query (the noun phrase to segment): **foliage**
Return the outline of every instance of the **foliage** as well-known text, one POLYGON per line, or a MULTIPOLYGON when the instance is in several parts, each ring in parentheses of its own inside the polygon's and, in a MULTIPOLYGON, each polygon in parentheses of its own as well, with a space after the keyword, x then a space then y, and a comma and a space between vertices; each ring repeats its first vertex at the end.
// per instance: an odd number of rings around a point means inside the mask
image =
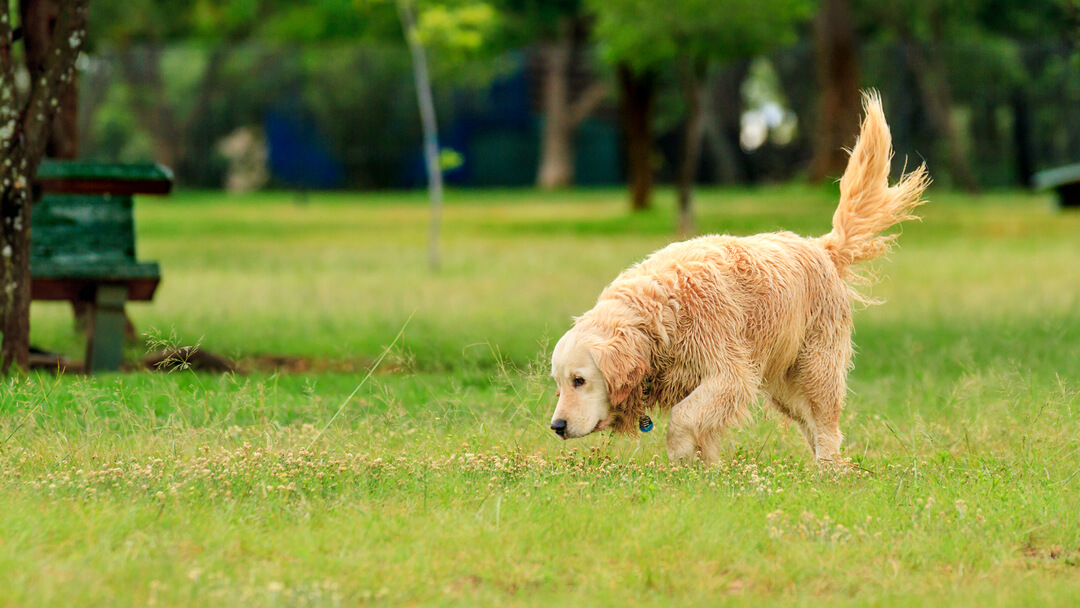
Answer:
POLYGON ((637 71, 656 69, 680 57, 721 61, 753 56, 770 48, 794 41, 797 33, 796 26, 810 15, 812 4, 809 0, 737 0, 720 5, 706 0, 680 0, 676 2, 658 3, 645 0, 590 0, 588 5, 596 15, 595 35, 600 45, 602 56, 612 63, 625 63, 637 71))
POLYGON ((529 44, 536 41, 552 40, 558 36, 560 27, 564 20, 578 18, 584 13, 585 3, 581 0, 495 0, 497 9, 503 14, 506 24, 507 35, 518 44, 529 44))
POLYGON ((854 0, 853 4, 867 31, 872 35, 896 36, 901 35, 924 41, 946 37, 951 40, 998 36, 1014 40, 1042 40, 1063 38, 1069 26, 1065 1, 1055 0, 901 0, 885 3, 868 0, 854 0))
MULTIPOLYGON (((182 40, 214 45, 247 41, 286 46, 371 42, 404 44, 393 0, 304 0, 297 2, 286 0, 198 0, 194 3, 175 0, 98 0, 95 4, 89 38, 100 48, 182 40)), ((490 4, 482 0, 425 1, 418 5, 418 25, 426 45, 430 46, 436 68, 454 76, 474 77, 482 82, 481 75, 492 71, 473 67, 477 62, 490 60, 493 48, 491 42, 499 25, 498 15, 490 4)))
POLYGON ((304 0, 297 2, 286 0, 198 0, 194 2, 182 0, 98 0, 94 5, 94 12, 90 25, 90 39, 100 45, 125 45, 176 40, 198 40, 208 44, 255 38, 267 42, 287 43, 356 40, 382 27, 388 29, 397 22, 386 20, 374 23, 349 3, 339 0, 304 0))

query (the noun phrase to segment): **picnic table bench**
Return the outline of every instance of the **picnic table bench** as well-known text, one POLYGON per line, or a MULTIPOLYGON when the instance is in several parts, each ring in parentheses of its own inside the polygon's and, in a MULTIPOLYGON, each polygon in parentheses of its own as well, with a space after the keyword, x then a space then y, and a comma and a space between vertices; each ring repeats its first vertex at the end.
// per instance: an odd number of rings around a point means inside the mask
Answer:
POLYGON ((34 185, 36 200, 31 217, 31 296, 33 300, 66 300, 89 311, 85 369, 87 373, 120 369, 126 319, 124 308, 126 301, 150 301, 162 277, 157 262, 141 262, 136 259, 132 196, 136 194, 166 194, 172 189, 173 177, 170 169, 158 164, 108 164, 79 161, 45 160, 40 166, 34 185))
POLYGON ((1060 208, 1080 208, 1080 163, 1064 166, 1040 172, 1033 176, 1033 183, 1037 190, 1054 189, 1057 193, 1060 208))

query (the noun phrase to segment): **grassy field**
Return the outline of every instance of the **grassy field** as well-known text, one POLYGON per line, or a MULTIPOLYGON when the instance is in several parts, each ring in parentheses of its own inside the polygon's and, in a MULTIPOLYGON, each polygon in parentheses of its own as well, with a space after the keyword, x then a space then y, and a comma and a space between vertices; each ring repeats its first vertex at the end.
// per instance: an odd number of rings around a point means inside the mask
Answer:
MULTIPOLYGON (((312 195, 301 203, 288 193, 244 197, 191 193, 137 203, 140 257, 161 261, 165 279, 154 303, 129 307, 139 329, 237 359, 245 373, 230 375, 137 372, 88 378, 38 373, 5 381, 0 405, 0 606, 116 605, 549 605, 563 601, 584 605, 1076 605, 1080 600, 1080 215, 1057 213, 1046 196, 1009 193, 969 197, 931 190, 924 222, 908 224, 873 293, 888 303, 856 313, 857 356, 844 423, 845 451, 860 467, 841 474, 813 466, 798 431, 765 414, 731 436, 719 467, 672 466, 663 454, 664 420, 640 439, 598 436, 563 444, 546 427, 555 398, 547 369, 550 346, 620 269, 673 239, 672 195, 662 192, 655 212, 629 215, 621 191, 599 190, 550 195, 516 191, 452 192, 446 212, 441 272, 425 269, 426 208, 423 194, 312 195), (365 384, 365 373, 384 352, 387 358, 365 384)), ((756 190, 708 190, 699 195, 701 231, 741 234, 784 228, 811 235, 827 232, 836 195, 831 190, 790 186, 756 190)), ((33 342, 77 356, 81 345, 65 305, 34 304, 33 342)), ((132 345, 132 362, 147 349, 132 345)))

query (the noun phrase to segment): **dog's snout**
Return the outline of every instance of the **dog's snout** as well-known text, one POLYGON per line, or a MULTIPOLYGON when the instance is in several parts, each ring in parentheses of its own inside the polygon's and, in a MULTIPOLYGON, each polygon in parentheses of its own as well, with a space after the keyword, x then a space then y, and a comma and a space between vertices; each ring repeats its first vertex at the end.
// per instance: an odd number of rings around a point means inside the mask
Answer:
POLYGON ((566 432, 567 422, 565 419, 558 419, 551 423, 550 427, 554 432, 560 436, 564 436, 566 432))

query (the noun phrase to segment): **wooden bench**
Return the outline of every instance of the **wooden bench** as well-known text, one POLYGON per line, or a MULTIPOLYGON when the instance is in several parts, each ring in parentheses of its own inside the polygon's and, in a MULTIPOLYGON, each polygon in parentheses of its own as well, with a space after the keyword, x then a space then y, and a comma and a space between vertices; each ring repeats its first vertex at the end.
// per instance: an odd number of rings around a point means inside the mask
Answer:
POLYGON ((85 372, 119 370, 122 360, 126 318, 124 308, 126 301, 150 301, 162 277, 157 262, 139 262, 136 258, 132 197, 136 194, 166 194, 172 189, 173 177, 170 169, 156 164, 106 164, 77 161, 46 160, 42 163, 35 181, 35 203, 32 213, 31 252, 32 300, 66 300, 89 311, 85 372))
POLYGON ((1039 172, 1033 176, 1033 183, 1037 190, 1054 189, 1057 193, 1060 208, 1080 208, 1080 164, 1073 164, 1039 172))

